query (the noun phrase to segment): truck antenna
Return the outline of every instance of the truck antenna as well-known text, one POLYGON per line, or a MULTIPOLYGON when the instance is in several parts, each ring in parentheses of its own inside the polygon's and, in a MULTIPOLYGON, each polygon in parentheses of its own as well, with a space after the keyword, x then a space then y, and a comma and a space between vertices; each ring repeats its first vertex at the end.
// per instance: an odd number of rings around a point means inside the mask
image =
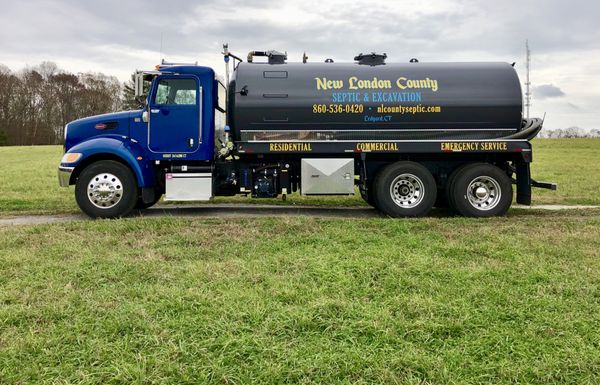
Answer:
POLYGON ((159 61, 162 60, 163 43, 163 33, 161 30, 160 40, 160 44, 159 57, 159 61))

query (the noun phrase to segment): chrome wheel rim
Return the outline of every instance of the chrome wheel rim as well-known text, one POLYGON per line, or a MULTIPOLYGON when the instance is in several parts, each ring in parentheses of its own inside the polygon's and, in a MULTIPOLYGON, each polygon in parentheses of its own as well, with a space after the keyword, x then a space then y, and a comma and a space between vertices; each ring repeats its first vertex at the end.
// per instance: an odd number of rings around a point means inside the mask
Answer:
POLYGON ((501 190, 498 182, 493 178, 489 176, 479 176, 470 182, 467 188, 467 198, 472 207, 476 208, 476 209, 485 211, 490 210, 497 206, 501 198, 501 190))
POLYGON ((403 208, 413 208, 420 204, 423 199, 425 191, 423 183, 421 179, 413 174, 405 173, 396 177, 391 184, 390 189, 390 195, 395 204, 403 208))
POLYGON ((88 182, 87 193, 88 198, 93 205, 102 209, 108 209, 117 205, 123 197, 123 189, 121 181, 115 175, 108 173, 102 173, 95 176, 88 182))

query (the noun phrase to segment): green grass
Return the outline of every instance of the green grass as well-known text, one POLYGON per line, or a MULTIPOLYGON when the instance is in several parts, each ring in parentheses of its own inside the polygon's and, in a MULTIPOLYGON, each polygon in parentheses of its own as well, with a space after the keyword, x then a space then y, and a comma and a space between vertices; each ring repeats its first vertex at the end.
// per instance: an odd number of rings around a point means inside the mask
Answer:
POLYGON ((357 383, 454 384, 475 383, 598 384, 600 375, 600 210, 555 212, 514 211, 507 217, 482 220, 455 218, 322 220, 306 218, 219 220, 160 218, 86 221, 38 226, 0 227, 0 384, 246 384, 261 383, 342 384, 357 383))
MULTIPOLYGON (((600 209, 551 212, 515 209, 506 217, 481 220, 453 217, 404 220, 380 219, 319 219, 303 217, 243 219, 135 218, 0 228, 0 384, 152 384, 353 383, 452 384, 477 383, 598 384, 600 378, 600 209)), ((78 212, 71 189, 60 189, 56 181, 56 167, 62 151, 58 146, 0 148, 0 215, 78 212)), ((534 203, 600 204, 600 140, 535 140, 533 177, 560 183, 558 192, 534 190, 534 203)), ((287 201, 218 198, 216 202, 340 205, 363 204, 360 197, 307 198, 294 195, 287 201)))
MULTIPOLYGON (((22 214, 69 213, 78 212, 73 195, 73 187, 66 189, 57 186, 56 169, 62 153, 61 146, 37 146, 35 147, 0 147, 0 215, 13 214, 22 214)), ((532 166, 532 176, 539 180, 559 183, 559 191, 550 191, 534 188, 533 197, 533 204, 581 204, 600 205, 600 139, 543 139, 534 141, 534 162, 532 166)), ((241 197, 219 197, 214 199, 215 203, 236 202, 274 204, 294 204, 344 206, 366 205, 358 195, 347 197, 304 197, 293 193, 285 202, 280 199, 253 199, 241 197)))
POLYGON ((591 139, 537 139, 533 141, 533 150, 532 177, 538 181, 558 182, 558 191, 553 191, 534 188, 533 195, 534 204, 575 204, 600 205, 600 137, 591 139))
POLYGON ((74 197, 73 188, 63 189, 58 186, 57 171, 58 164, 62 156, 62 146, 20 146, 18 147, 0 147, 0 215, 8 213, 33 213, 37 214, 78 212, 74 197))

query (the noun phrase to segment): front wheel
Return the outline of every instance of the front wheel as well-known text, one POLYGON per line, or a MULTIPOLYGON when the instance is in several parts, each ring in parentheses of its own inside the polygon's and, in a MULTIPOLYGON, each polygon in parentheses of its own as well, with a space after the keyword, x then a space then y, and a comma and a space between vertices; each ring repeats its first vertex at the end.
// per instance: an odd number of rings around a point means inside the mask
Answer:
POLYGON ((93 163, 85 168, 78 177, 76 184, 75 192, 76 200, 81 210, 89 216, 93 218, 114 218, 126 215, 132 210, 137 201, 138 191, 135 179, 133 174, 129 168, 119 162, 106 160, 93 163))
POLYGON ((393 217, 414 217, 426 215, 431 209, 436 199, 437 192, 437 188, 435 180, 427 168, 417 163, 406 161, 402 161, 390 165, 386 167, 378 173, 374 181, 374 196, 376 207, 386 214, 393 217))
POLYGON ((487 217, 503 215, 507 212, 511 205, 512 201, 513 193, 511 180, 505 172, 499 168, 493 165, 484 163, 478 163, 463 167, 456 172, 449 187, 449 192, 451 199, 452 206, 459 214, 470 217, 487 217))

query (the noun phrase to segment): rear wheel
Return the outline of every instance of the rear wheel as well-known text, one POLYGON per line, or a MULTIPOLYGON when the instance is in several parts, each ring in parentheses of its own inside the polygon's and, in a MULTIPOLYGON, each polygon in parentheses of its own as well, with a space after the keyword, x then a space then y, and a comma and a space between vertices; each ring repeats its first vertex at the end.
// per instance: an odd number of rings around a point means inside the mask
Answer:
POLYGON ((466 166, 459 169, 451 179, 449 186, 450 201, 453 208, 461 215, 472 217, 486 217, 504 215, 511 206, 513 193, 511 180, 505 172, 499 168, 490 164, 481 163, 466 166))
POLYGON ((378 173, 374 181, 374 200, 377 208, 388 215, 394 217, 413 217, 426 215, 431 209, 436 199, 437 191, 435 180, 429 171, 423 166, 415 162, 402 161, 390 165, 386 167, 378 173))
POLYGON ((113 218, 125 215, 132 210, 137 201, 138 191, 134 176, 130 169, 121 163, 114 161, 99 161, 88 166, 82 171, 77 180, 75 191, 76 200, 81 210, 92 218, 113 218))

